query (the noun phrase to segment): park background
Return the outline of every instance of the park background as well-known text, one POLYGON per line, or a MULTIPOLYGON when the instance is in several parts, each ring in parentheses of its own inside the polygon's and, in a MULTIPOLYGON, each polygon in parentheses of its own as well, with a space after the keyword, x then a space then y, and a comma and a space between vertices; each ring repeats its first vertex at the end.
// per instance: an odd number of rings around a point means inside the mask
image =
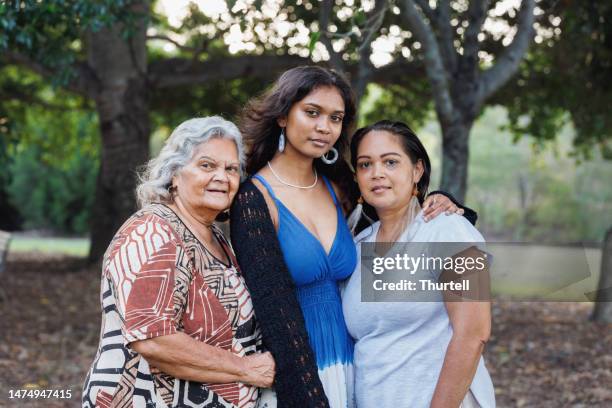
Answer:
MULTIPOLYGON (((601 249, 612 223, 612 150, 611 141, 612 3, 562 0, 386 1, 247 0, 157 1, 0 1, 0 230, 12 232, 8 255, 0 273, 0 406, 78 406, 82 381, 96 350, 99 332, 99 260, 113 232, 134 209, 135 170, 158 151, 173 128, 189 117, 219 114, 234 121, 247 101, 268 87, 283 70, 303 64, 320 64, 347 73, 359 98, 359 125, 385 118, 403 120, 416 130, 433 158, 433 187, 449 191, 479 213, 477 226, 488 240, 587 256, 591 277, 577 288, 582 293, 612 287, 598 275, 612 266, 601 249), (62 401, 8 400, 8 389, 71 389, 75 397, 62 401)), ((494 382, 499 406, 610 406, 612 402, 612 311, 602 306, 594 317, 592 302, 524 302, 521 293, 493 284, 495 293, 493 334, 485 354, 494 382)))

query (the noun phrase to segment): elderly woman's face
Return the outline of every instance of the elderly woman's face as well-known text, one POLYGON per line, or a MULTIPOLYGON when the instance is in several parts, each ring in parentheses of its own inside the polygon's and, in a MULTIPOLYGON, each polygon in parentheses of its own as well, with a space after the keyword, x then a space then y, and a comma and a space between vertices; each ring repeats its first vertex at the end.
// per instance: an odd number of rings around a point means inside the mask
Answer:
POLYGON ((176 188, 175 200, 180 200, 182 204, 195 211, 212 212, 221 212, 229 207, 237 191, 240 180, 240 167, 238 151, 234 141, 223 138, 214 138, 195 147, 192 157, 189 163, 180 169, 173 179, 173 184, 176 188))
POLYGON ((423 167, 421 162, 414 164, 405 151, 398 136, 386 131, 373 130, 364 137, 357 148, 356 175, 361 194, 364 200, 378 211, 393 210, 406 206, 411 200, 414 186, 420 179, 423 173, 423 167))

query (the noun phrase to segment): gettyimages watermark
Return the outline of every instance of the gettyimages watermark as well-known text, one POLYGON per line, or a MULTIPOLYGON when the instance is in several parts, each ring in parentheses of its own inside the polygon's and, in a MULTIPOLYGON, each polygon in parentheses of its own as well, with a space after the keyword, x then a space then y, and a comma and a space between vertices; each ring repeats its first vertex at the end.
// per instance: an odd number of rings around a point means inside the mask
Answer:
POLYGON ((507 296, 519 301, 594 301, 594 295, 592 286, 593 274, 591 257, 587 248, 576 246, 553 246, 523 245, 514 243, 408 242, 390 243, 362 243, 360 264, 362 301, 371 302, 487 301, 497 296, 507 296))

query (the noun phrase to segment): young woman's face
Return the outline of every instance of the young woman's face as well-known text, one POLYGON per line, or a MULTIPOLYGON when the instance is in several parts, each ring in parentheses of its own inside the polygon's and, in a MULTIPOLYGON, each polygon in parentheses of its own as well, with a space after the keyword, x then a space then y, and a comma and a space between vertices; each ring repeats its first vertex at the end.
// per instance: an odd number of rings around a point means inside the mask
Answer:
POLYGON ((423 167, 422 162, 413 163, 402 147, 399 137, 387 131, 373 130, 363 137, 357 149, 356 172, 356 177, 363 199, 375 208, 377 212, 398 209, 406 206, 411 201, 414 186, 420 179, 423 173, 423 167))
POLYGON ((180 169, 173 179, 173 184, 176 188, 175 200, 180 200, 182 204, 193 210, 208 213, 219 213, 229 207, 237 191, 240 180, 240 166, 238 152, 235 142, 224 138, 214 138, 195 147, 190 162, 180 169))
POLYGON ((338 89, 332 86, 317 87, 304 98, 293 105, 286 117, 278 120, 279 126, 285 128, 286 143, 286 149, 292 149, 304 156, 315 158, 321 157, 331 149, 340 136, 345 109, 344 101, 338 89))

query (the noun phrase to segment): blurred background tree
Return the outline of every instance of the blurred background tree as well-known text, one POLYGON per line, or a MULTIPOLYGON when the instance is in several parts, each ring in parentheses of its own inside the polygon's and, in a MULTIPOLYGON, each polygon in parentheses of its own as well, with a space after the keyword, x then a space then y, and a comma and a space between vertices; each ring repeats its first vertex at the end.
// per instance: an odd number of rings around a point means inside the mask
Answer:
POLYGON ((11 1, 0 4, 0 25, 3 31, 0 43, 3 64, 16 65, 27 68, 43 77, 57 87, 71 91, 93 103, 97 114, 101 139, 100 163, 91 213, 91 260, 99 259, 117 228, 135 209, 134 188, 136 183, 135 170, 147 160, 149 153, 152 95, 171 87, 191 87, 204 83, 247 77, 270 77, 275 72, 303 62, 292 58, 279 58, 270 54, 256 61, 248 56, 226 59, 228 53, 222 38, 227 28, 218 27, 196 7, 175 33, 187 37, 176 53, 170 56, 147 46, 147 40, 158 40, 179 44, 164 34, 156 34, 169 28, 163 17, 152 13, 151 4, 146 1, 107 0, 98 2, 53 0, 48 2, 26 1, 11 1))
POLYGON ((538 26, 543 35, 538 38, 517 76, 499 93, 496 102, 508 108, 510 124, 509 128, 518 138, 525 134, 536 136, 537 140, 544 142, 555 139, 566 125, 571 123, 576 131, 573 154, 579 159, 588 159, 598 150, 606 159, 612 159, 612 147, 610 143, 612 124, 609 106, 612 99, 612 23, 612 2, 548 1, 543 4, 548 12, 538 19, 538 26))
POLYGON ((0 204, 4 228, 47 228, 62 233, 91 233, 91 260, 99 259, 116 229, 134 209, 135 169, 157 152, 170 130, 185 118, 219 113, 232 120, 249 98, 257 94, 283 70, 306 63, 325 64, 347 73, 362 104, 360 123, 386 118, 402 119, 431 137, 438 175, 452 175, 439 185, 463 196, 465 188, 448 180, 465 177, 468 203, 478 209, 489 231, 519 239, 540 239, 548 228, 573 232, 547 236, 553 240, 600 240, 599 228, 584 226, 584 202, 594 203, 605 216, 609 209, 608 164, 610 125, 606 110, 610 86, 610 5, 587 2, 542 0, 534 2, 535 43, 509 83, 487 99, 487 105, 503 105, 509 113, 485 110, 483 103, 464 103, 463 88, 470 82, 458 72, 470 73, 475 79, 495 65, 495 55, 508 55, 520 14, 520 1, 474 1, 472 10, 462 1, 439 2, 439 8, 420 1, 322 1, 310 0, 268 1, 251 0, 194 2, 177 14, 178 2, 113 0, 95 2, 51 0, 42 3, 34 1, 5 1, 0 4, 0 127, 2 139, 0 190, 0 204), (453 102, 469 109, 469 119, 478 125, 459 162, 466 170, 452 174, 442 171, 448 158, 443 149, 444 126, 436 126, 432 112, 439 110, 426 53, 429 49, 406 17, 405 8, 410 5, 435 37, 453 102), (498 171, 503 156, 510 167, 521 161, 522 174, 505 175, 498 171), (558 136, 565 133, 560 155, 547 156, 558 136), (569 175, 565 179, 550 165, 561 162, 569 175), (590 169, 579 161, 588 159, 598 164, 590 169), (558 159, 572 154, 576 160, 558 159), (538 233, 527 227, 538 224, 538 233), (468 145, 474 150, 469 162, 468 145), (584 190, 587 183, 598 187, 584 190))

